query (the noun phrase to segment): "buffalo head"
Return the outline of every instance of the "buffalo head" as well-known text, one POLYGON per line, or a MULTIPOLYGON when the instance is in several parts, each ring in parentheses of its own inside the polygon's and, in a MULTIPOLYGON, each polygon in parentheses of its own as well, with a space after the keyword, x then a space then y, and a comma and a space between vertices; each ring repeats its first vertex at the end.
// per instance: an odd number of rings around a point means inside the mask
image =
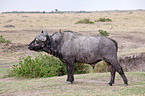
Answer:
POLYGON ((28 49, 36 51, 42 51, 43 49, 46 45, 47 39, 48 41, 49 36, 47 32, 46 30, 44 35, 43 30, 41 33, 37 35, 33 41, 28 45, 28 49))

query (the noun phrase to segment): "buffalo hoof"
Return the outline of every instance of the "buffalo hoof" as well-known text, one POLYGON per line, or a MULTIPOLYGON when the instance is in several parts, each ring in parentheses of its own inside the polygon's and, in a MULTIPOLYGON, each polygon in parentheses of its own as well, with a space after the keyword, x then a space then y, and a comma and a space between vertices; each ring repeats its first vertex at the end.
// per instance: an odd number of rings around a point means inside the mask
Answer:
POLYGON ((112 84, 108 83, 108 86, 112 86, 112 84))
POLYGON ((124 84, 124 87, 128 86, 128 84, 124 84))
POLYGON ((68 84, 72 84, 72 82, 68 81, 65 82, 68 84))

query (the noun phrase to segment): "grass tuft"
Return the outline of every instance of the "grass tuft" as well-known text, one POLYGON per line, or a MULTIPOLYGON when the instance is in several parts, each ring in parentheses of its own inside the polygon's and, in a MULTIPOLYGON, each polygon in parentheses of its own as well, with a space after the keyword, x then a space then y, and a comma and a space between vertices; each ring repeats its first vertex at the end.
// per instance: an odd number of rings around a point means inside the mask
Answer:
POLYGON ((104 36, 109 36, 110 33, 101 29, 97 31, 100 32, 98 33, 104 36))
POLYGON ((97 20, 94 21, 96 22, 111 22, 113 21, 109 18, 100 18, 97 20))
POLYGON ((94 22, 89 20, 90 19, 83 19, 85 20, 80 20, 75 23, 76 24, 94 24, 94 22))
POLYGON ((0 43, 12 43, 8 40, 5 40, 5 38, 3 38, 2 34, 0 37, 0 43))

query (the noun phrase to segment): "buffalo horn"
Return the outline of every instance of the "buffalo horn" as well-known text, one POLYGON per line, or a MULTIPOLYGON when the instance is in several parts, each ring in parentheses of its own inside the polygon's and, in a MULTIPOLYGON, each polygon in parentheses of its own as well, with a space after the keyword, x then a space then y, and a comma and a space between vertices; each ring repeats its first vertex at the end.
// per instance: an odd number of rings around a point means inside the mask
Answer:
POLYGON ((45 35, 48 36, 49 36, 47 30, 45 30, 45 35))

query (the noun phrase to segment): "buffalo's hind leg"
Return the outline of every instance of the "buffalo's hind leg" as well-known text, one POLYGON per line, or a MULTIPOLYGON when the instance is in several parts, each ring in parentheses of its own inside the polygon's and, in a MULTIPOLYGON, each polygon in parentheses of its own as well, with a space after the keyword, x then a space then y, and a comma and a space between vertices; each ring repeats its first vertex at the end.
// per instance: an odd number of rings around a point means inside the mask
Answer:
POLYGON ((114 67, 121 76, 124 82, 124 86, 127 86, 128 85, 128 81, 121 66, 118 64, 114 66, 114 67))
POLYGON ((113 83, 114 85, 115 75, 116 71, 112 65, 107 62, 108 64, 109 69, 111 74, 111 79, 109 83, 108 83, 111 87, 113 83))
POLYGON ((108 83, 111 87, 113 83, 114 85, 115 76, 116 70, 115 69, 107 59, 103 60, 106 62, 110 71, 111 75, 111 79, 109 83, 108 83))
POLYGON ((127 86, 128 85, 128 81, 124 73, 122 67, 119 64, 118 62, 117 59, 114 59, 112 60, 112 59, 108 60, 106 59, 104 61, 109 62, 110 65, 109 65, 109 68, 111 72, 111 81, 109 82, 109 85, 112 85, 114 83, 114 79, 115 79, 115 73, 116 71, 120 74, 124 82, 124 86, 127 86), (115 71, 115 70, 117 70, 115 71))

